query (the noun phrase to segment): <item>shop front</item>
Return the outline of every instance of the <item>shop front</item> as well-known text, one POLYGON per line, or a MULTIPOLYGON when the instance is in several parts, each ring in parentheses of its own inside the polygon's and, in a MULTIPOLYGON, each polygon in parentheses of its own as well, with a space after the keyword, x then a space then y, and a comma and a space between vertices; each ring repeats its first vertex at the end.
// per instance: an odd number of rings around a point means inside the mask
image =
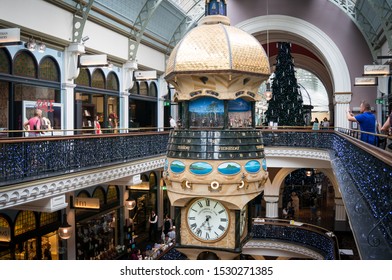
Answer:
POLYGON ((155 82, 135 82, 133 87, 130 91, 129 104, 129 128, 148 127, 157 127, 157 87, 155 82))
POLYGON ((60 213, 59 211, 51 213, 27 211, 15 211, 11 210, 4 213, 0 214, 0 260, 55 260, 62 259, 63 248, 61 246, 61 241, 58 235, 60 213))
MULTIPOLYGON (((0 130, 24 130, 24 122, 33 117, 34 109, 42 109, 42 115, 49 123, 48 130, 55 129, 61 129, 62 121, 62 109, 60 87, 61 89, 60 80, 61 81, 59 64, 55 58, 50 55, 46 55, 42 57, 37 57, 27 50, 20 50, 12 57, 6 48, 0 48, 0 130)), ((19 132, 10 136, 23 136, 23 133, 19 132)))
POLYGON ((76 85, 75 92, 75 113, 74 126, 78 133, 92 133, 99 134, 99 130, 97 128, 97 122, 103 133, 116 133, 119 126, 119 83, 117 75, 112 70, 106 74, 102 69, 96 68, 91 75, 89 69, 81 69, 78 77, 75 81, 76 85))
POLYGON ((122 233, 120 229, 123 228, 123 208, 120 202, 119 190, 117 186, 112 185, 108 186, 98 186, 81 191, 72 200, 71 205, 75 210, 76 234, 75 238, 76 250, 76 259, 80 260, 117 259, 123 258, 126 251, 122 241, 122 233))

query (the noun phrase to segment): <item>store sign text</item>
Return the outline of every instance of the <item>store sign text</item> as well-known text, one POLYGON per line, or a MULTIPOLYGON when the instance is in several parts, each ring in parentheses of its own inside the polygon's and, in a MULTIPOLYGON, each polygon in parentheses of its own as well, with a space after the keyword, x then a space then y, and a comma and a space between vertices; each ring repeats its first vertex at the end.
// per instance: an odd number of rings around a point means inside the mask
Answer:
POLYGON ((18 28, 11 28, 7 29, 0 29, 0 43, 9 43, 16 42, 20 41, 20 29, 18 28))
POLYGON ((41 110, 45 112, 52 112, 54 111, 53 106, 54 100, 44 100, 38 99, 36 103, 36 108, 41 110))
POLYGON ((73 202, 73 206, 74 208, 93 209, 99 209, 100 207, 100 202, 98 198, 90 198, 80 197, 76 197, 73 202))

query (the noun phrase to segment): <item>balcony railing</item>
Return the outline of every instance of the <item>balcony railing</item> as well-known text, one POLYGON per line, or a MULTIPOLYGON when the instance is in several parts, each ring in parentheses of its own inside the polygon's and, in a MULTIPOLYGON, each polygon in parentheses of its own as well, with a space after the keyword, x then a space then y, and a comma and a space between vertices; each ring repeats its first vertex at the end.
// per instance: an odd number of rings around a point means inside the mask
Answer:
POLYGON ((251 232, 253 239, 282 241, 300 245, 300 246, 304 246, 318 253, 326 260, 334 260, 340 258, 338 244, 336 236, 332 232, 314 225, 300 223, 292 221, 275 219, 254 219, 251 232))
POLYGON ((165 154, 166 153, 168 138, 168 132, 156 132, 147 131, 143 132, 137 132, 114 134, 85 135, 67 136, 57 136, 18 138, 4 138, 0 139, 0 186, 8 185, 51 176, 97 168, 165 154))
MULTIPOLYGON (((391 154, 379 148, 362 142, 354 138, 346 131, 340 132, 336 130, 285 129, 260 129, 265 147, 302 147, 328 150, 330 155, 332 168, 339 184, 340 189, 362 259, 392 259, 392 159, 391 154)), ((1 138, 0 143, 0 187, 45 177, 108 166, 144 158, 159 156, 166 154, 169 135, 167 131, 146 131, 140 132, 109 134, 22 138, 1 138)))

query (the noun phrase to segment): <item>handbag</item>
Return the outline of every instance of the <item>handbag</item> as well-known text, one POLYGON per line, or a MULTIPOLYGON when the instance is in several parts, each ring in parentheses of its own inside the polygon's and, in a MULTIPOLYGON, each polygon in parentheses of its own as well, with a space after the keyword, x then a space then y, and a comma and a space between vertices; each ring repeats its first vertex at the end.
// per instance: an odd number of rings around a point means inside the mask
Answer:
POLYGON ((37 130, 37 128, 38 118, 36 122, 33 126, 33 130, 37 130))

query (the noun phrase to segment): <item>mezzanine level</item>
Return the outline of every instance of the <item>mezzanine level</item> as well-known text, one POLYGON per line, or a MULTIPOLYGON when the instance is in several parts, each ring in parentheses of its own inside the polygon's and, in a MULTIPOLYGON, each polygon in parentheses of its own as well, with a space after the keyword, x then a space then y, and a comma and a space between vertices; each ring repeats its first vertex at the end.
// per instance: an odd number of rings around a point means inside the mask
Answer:
MULTIPOLYGON (((131 176, 138 173, 163 167, 169 132, 165 131, 157 132, 149 131, 143 132, 138 131, 128 133, 93 135, 55 136, 28 138, 1 138, 0 143, 0 208, 6 208, 44 198, 106 182, 131 176)), ((309 148, 313 150, 322 150, 328 153, 332 169, 338 183, 356 242, 362 259, 390 259, 392 255, 392 162, 390 153, 362 142, 342 132, 338 129, 317 131, 305 129, 286 129, 261 129, 262 135, 268 162, 268 150, 272 148, 277 149, 286 147, 297 148, 309 148)))

